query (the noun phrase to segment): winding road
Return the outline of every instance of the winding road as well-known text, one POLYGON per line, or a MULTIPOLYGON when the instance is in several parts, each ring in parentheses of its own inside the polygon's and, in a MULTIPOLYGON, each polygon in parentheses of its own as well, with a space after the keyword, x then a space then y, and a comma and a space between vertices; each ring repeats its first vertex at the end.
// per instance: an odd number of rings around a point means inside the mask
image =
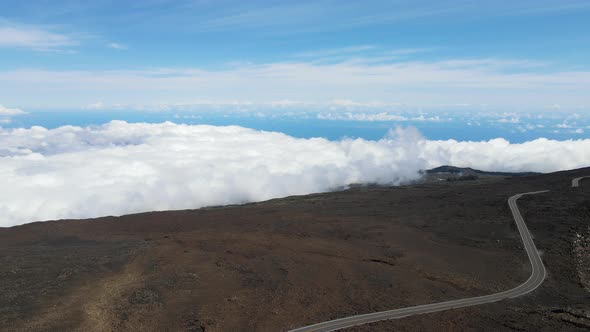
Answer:
POLYGON ((590 178, 590 176, 586 176, 582 177, 574 178, 572 181, 572 187, 579 187, 579 184, 580 180, 584 179, 585 178, 590 178))
MULTIPOLYGON (((319 323, 295 329, 288 332, 306 332, 310 331, 319 332, 326 332, 384 320, 397 319, 410 316, 478 305, 495 302, 524 295, 534 290, 541 285, 546 275, 546 270, 530 233, 517 206, 517 200, 525 195, 533 195, 548 192, 548 190, 516 194, 508 199, 508 204, 512 213, 516 223, 532 268, 530 277, 522 284, 509 290, 493 294, 463 299, 414 306, 391 310, 347 317, 319 323)), ((589 176, 572 179, 572 187, 578 187, 581 179, 590 177, 589 176)))

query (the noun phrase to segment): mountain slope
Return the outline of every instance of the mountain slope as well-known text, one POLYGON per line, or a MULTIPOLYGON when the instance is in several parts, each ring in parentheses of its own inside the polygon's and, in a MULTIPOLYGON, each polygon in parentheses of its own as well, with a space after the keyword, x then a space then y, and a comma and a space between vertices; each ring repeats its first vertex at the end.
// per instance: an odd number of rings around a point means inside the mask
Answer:
POLYGON ((195 210, 158 212, 83 220, 67 220, 36 223, 0 230, 0 330, 49 330, 108 331, 112 330, 277 331, 344 316, 491 293, 510 288, 523 282, 530 274, 528 262, 506 202, 513 193, 550 189, 550 193, 520 199, 519 205, 538 248, 542 250, 548 276, 543 285, 530 295, 494 304, 378 323, 351 329, 356 331, 471 330, 497 331, 522 330, 584 330, 590 326, 586 267, 590 212, 590 184, 583 183, 579 189, 570 188, 571 178, 590 174, 590 168, 572 171, 510 178, 492 177, 471 181, 426 183, 397 187, 357 187, 344 191, 286 198, 246 205, 195 210))

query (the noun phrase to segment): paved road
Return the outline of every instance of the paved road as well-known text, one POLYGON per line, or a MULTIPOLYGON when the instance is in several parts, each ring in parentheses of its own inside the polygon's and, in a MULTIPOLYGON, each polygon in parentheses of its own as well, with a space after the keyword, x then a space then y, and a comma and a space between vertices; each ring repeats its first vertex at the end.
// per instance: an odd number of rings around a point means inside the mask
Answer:
POLYGON ((590 178, 590 176, 586 176, 582 177, 574 178, 572 181, 572 187, 579 187, 579 184, 580 180, 584 179, 585 178, 590 178))
POLYGON ((516 202, 521 196, 543 193, 548 191, 540 191, 523 193, 512 196, 508 199, 508 203, 519 231, 527 254, 531 264, 532 270, 530 277, 522 284, 512 289, 503 292, 482 296, 456 300, 409 307, 380 312, 358 315, 324 322, 308 326, 295 329, 288 332, 305 332, 309 331, 320 332, 326 332, 379 321, 393 319, 397 319, 409 316, 435 312, 495 302, 505 299, 517 297, 529 293, 538 287, 543 281, 546 275, 546 270, 524 221, 518 209, 516 202))

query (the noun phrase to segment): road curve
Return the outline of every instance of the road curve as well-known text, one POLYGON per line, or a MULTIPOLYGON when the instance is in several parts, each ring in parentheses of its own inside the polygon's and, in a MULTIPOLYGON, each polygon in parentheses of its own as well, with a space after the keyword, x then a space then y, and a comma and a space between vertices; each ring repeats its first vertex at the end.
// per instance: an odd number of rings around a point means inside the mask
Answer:
POLYGON ((397 319, 404 317, 453 309, 495 302, 505 299, 521 296, 530 292, 537 288, 543 281, 546 275, 546 271, 541 258, 536 248, 531 235, 518 209, 516 202, 521 196, 543 193, 548 191, 548 190, 517 194, 508 198, 508 203, 516 223, 532 268, 531 274, 527 281, 517 287, 499 293, 469 298, 415 306, 373 313, 359 315, 342 318, 315 324, 295 329, 288 332, 306 332, 310 331, 319 332, 326 332, 384 320, 397 319))
POLYGON ((574 178, 572 181, 572 187, 579 187, 579 184, 580 180, 584 179, 585 178, 590 178, 590 176, 584 176, 582 177, 574 178))

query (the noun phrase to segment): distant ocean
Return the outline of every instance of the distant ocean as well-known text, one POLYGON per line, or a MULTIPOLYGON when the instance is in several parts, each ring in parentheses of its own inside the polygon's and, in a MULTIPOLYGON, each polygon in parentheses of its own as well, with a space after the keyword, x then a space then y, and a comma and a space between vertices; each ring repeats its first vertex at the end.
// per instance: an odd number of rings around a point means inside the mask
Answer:
POLYGON ((114 120, 121 120, 133 123, 139 122, 156 123, 168 121, 179 124, 188 124, 195 125, 202 124, 220 126, 235 125, 259 130, 280 132, 298 138, 322 137, 331 140, 338 140, 344 138, 363 138, 369 140, 377 140, 384 137, 390 128, 414 126, 427 138, 433 140, 480 141, 503 137, 513 143, 521 143, 542 137, 556 140, 581 139, 590 138, 590 120, 577 118, 576 127, 566 124, 563 119, 549 118, 538 118, 521 120, 509 123, 495 119, 461 116, 448 117, 441 121, 367 121, 332 119, 320 119, 314 114, 295 115, 250 113, 241 113, 221 114, 217 112, 141 111, 91 111, 85 110, 80 112, 68 111, 38 111, 12 118, 10 123, 2 123, 0 127, 9 128, 40 126, 50 129, 68 125, 77 126, 86 126, 101 125, 114 120))

